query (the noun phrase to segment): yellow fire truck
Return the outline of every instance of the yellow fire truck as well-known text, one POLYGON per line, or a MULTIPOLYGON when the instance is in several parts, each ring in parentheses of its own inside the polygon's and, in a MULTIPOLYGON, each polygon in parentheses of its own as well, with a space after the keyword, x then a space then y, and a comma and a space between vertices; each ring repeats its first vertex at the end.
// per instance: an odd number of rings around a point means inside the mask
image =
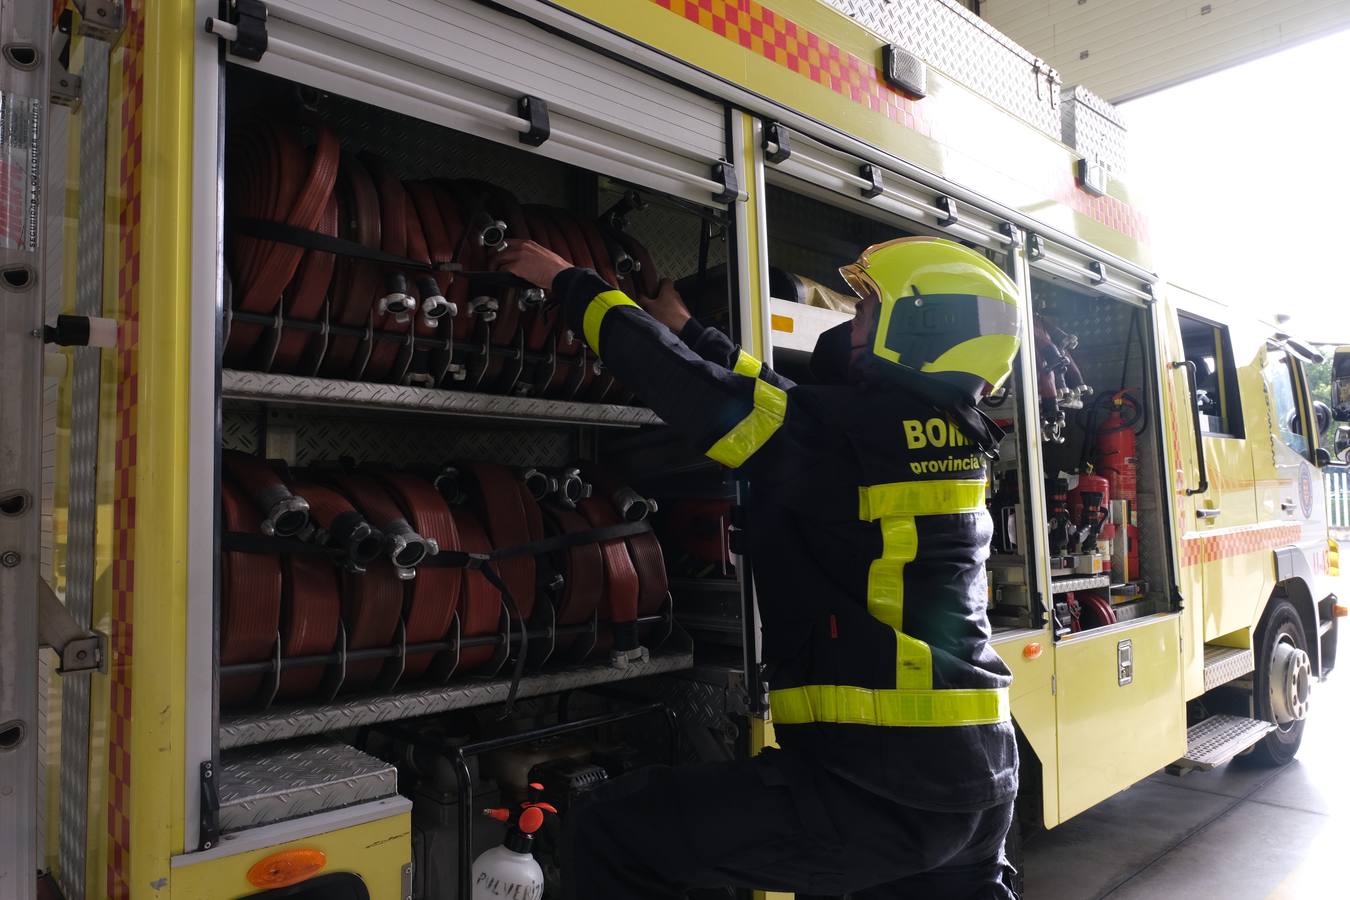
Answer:
POLYGON ((996 532, 987 574, 994 645, 1015 673, 1010 699, 1023 753, 1021 827, 1053 827, 1166 765, 1181 773, 1247 755, 1277 765, 1298 750, 1312 684, 1335 664, 1337 548, 1327 532, 1318 441, 1331 412, 1312 402, 1304 372, 1314 350, 1153 273, 1142 213, 1131 203, 1114 111, 950 0, 894 4, 872 0, 29 0, 0 6, 0 340, 0 822, 0 893, 7 898, 191 898, 274 897, 469 898, 469 861, 503 833, 480 809, 546 801, 561 810, 595 782, 652 762, 735 759, 772 742, 751 569, 774 561, 741 556, 735 476, 684 447, 555 320, 543 298, 487 271, 486 255, 508 235, 526 233, 632 293, 672 276, 697 313, 779 370, 802 379, 816 335, 850 315, 835 268, 869 244, 907 234, 940 234, 986 252, 1028 296, 1015 376, 986 409, 1009 429, 987 493, 996 532))

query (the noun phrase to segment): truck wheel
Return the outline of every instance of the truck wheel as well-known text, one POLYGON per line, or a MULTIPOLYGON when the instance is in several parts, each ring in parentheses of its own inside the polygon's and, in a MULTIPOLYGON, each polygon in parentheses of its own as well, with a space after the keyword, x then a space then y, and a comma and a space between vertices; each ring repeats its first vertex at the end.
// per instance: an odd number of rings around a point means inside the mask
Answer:
POLYGON ((1272 609, 1257 633, 1253 699, 1256 718, 1276 723, 1276 729, 1263 738, 1246 758, 1251 764, 1266 767, 1280 767, 1292 761, 1298 751, 1303 735, 1313 674, 1307 647, 1306 633, 1297 607, 1282 598, 1272 609))

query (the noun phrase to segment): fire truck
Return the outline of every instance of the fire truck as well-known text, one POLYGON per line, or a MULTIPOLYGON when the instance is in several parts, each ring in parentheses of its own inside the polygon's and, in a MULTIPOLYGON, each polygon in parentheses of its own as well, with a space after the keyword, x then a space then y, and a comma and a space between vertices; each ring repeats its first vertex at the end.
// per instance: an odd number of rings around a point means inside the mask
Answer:
MULTIPOLYGON (((8 898, 229 898, 250 896, 468 899, 474 856, 496 843, 522 803, 562 815, 593 785, 645 765, 743 758, 772 743, 753 571, 775 563, 742 553, 744 482, 680 442, 559 320, 547 296, 489 270, 495 246, 529 236, 633 295, 670 276, 697 315, 785 374, 804 381, 814 339, 853 309, 836 268, 870 244, 904 235, 940 235, 978 249, 1009 273, 1027 298, 1015 376, 984 405, 1008 431, 986 492, 995 533, 987 571, 993 644, 1014 672, 1010 703, 1023 755, 1017 829, 1053 827, 1165 766, 1178 774, 1235 759, 1278 766, 1298 751, 1313 685, 1336 663, 1338 551, 1327 532, 1319 440, 1333 412, 1310 398, 1305 368, 1318 353, 1294 337, 1159 278, 1126 175, 1118 113, 952 0, 195 0, 14 1, 0 6, 0 370, 0 890, 8 898)), ((559 871, 548 825, 534 842, 550 891, 559 871)), ((913 439, 950 440, 939 426, 913 439)))

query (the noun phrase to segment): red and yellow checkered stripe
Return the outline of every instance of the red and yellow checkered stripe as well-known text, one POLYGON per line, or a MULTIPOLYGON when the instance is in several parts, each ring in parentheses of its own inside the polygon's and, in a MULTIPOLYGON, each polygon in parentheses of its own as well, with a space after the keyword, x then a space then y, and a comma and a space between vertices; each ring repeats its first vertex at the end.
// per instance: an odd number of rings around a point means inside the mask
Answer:
POLYGON ((136 481, 138 384, 142 113, 144 91, 143 0, 131 0, 126 7, 127 22, 118 56, 122 86, 119 123, 122 152, 115 196, 108 198, 116 204, 117 311, 120 322, 116 362, 113 521, 112 608, 110 627, 110 700, 108 756, 109 790, 107 825, 109 838, 106 887, 109 898, 132 898, 129 882, 131 834, 131 751, 133 651, 132 616, 135 581, 136 481))
POLYGON ((1235 556, 1258 552, 1292 544, 1301 539, 1303 527, 1298 523, 1279 522, 1269 522, 1183 537, 1182 543, 1182 567, 1200 565, 1235 556))
MULTIPOLYGON (((697 25, 886 118, 942 143, 942 127, 929 113, 931 101, 916 101, 885 83, 876 60, 866 60, 754 0, 648 0, 697 25)), ((1060 166, 1043 174, 1041 188, 1057 201, 1121 233, 1144 241, 1146 229, 1142 214, 1128 204, 1110 196, 1094 197, 1079 188, 1072 170, 1060 166)))
POLYGON ((673 12, 771 61, 909 128, 931 135, 918 103, 892 88, 881 79, 878 67, 776 12, 752 0, 650 0, 655 4, 673 12))

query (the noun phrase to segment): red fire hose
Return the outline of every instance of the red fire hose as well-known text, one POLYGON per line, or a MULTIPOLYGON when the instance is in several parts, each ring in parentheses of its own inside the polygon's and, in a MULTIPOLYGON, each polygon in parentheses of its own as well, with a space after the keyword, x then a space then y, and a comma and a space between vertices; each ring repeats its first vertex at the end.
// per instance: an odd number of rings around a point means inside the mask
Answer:
MULTIPOLYGON (((406 585, 406 640, 409 645, 441 641, 450 629, 459 602, 463 581, 462 574, 451 568, 426 565, 419 568, 415 577, 406 585)), ((390 472, 382 474, 382 480, 397 500, 417 533, 435 541, 441 550, 459 549, 460 540, 455 518, 439 492, 422 477, 403 472, 390 472)), ((436 654, 431 652, 407 654, 404 670, 404 679, 417 678, 423 674, 436 654)))
MULTIPOLYGON (((389 647, 394 644, 404 601, 404 584, 391 563, 382 559, 371 564, 364 573, 343 572, 342 617, 347 629, 349 651, 389 647)), ((378 677, 388 659, 348 661, 343 686, 344 692, 368 688, 378 677)))
MULTIPOLYGON (((333 254, 309 249, 305 253, 296 276, 287 290, 285 307, 289 318, 312 322, 318 318, 329 290, 336 261, 333 254)), ((295 372, 314 337, 310 332, 292 328, 283 328, 270 370, 285 373, 295 372)), ((337 236, 338 206, 336 196, 330 196, 315 231, 323 235, 337 236)))
MULTIPOLYGON (((533 514, 526 511, 526 500, 537 508, 536 502, 522 491, 513 473, 503 465, 489 463, 472 463, 464 468, 472 477, 470 492, 473 507, 486 526, 491 543, 494 547, 513 547, 531 542, 533 514)), ((522 618, 527 621, 533 612, 535 593, 535 560, 529 556, 519 556, 499 561, 498 569, 512 596, 522 618)))
POLYGON ((226 473, 253 501, 262 518, 258 527, 263 534, 289 537, 301 533, 309 523, 309 509, 305 499, 295 496, 268 462, 257 457, 236 451, 225 450, 222 454, 222 463, 226 473))
MULTIPOLYGON (((461 636, 465 638, 500 634, 502 602, 500 595, 480 569, 468 568, 463 570, 463 600, 459 611, 461 636)), ((470 509, 460 508, 456 512, 462 551, 478 554, 489 554, 492 549, 485 530, 475 514, 470 509)), ((462 648, 457 670, 466 672, 483 666, 497 654, 497 647, 489 645, 462 648)))
MULTIPOLYGON (((360 244, 369 249, 379 249, 382 243, 380 202, 374 181, 365 165, 352 154, 342 154, 338 187, 339 209, 339 236, 360 244)), ((352 327, 364 327, 370 320, 373 305, 382 292, 379 267, 370 261, 349 257, 340 257, 336 265, 333 281, 333 301, 332 320, 337 324, 352 327)), ((358 378, 364 366, 363 361, 355 357, 361 340, 351 335, 334 335, 320 370, 323 375, 336 378, 358 378)))
MULTIPOLYGON (((316 554, 295 553, 287 556, 282 566, 281 652, 284 659, 326 654, 333 650, 337 639, 340 613, 340 597, 338 572, 328 560, 316 554)), ((287 669, 281 672, 277 697, 283 700, 299 699, 314 694, 323 680, 325 665, 314 665, 287 669)))
MULTIPOLYGON (((325 126, 318 126, 315 151, 306 171, 306 155, 295 127, 263 120, 231 133, 231 207, 233 216, 279 222, 311 231, 319 226, 333 194, 340 152, 337 137, 325 126)), ((267 314, 273 312, 306 252, 299 246, 235 235, 232 247, 232 267, 235 277, 233 307, 238 310, 267 314)), ((225 360, 233 366, 245 360, 262 332, 257 325, 235 322, 226 341, 225 360)))
MULTIPOLYGON (((222 666, 265 661, 271 658, 279 624, 282 595, 281 561, 277 555, 231 551, 223 554, 221 574, 221 623, 219 657, 222 666)), ((221 493, 223 527, 230 531, 254 533, 260 531, 261 517, 243 491, 229 482, 223 482, 221 493)), ((262 675, 244 675, 220 679, 221 705, 234 706, 245 704, 256 696, 262 683, 262 675)))

